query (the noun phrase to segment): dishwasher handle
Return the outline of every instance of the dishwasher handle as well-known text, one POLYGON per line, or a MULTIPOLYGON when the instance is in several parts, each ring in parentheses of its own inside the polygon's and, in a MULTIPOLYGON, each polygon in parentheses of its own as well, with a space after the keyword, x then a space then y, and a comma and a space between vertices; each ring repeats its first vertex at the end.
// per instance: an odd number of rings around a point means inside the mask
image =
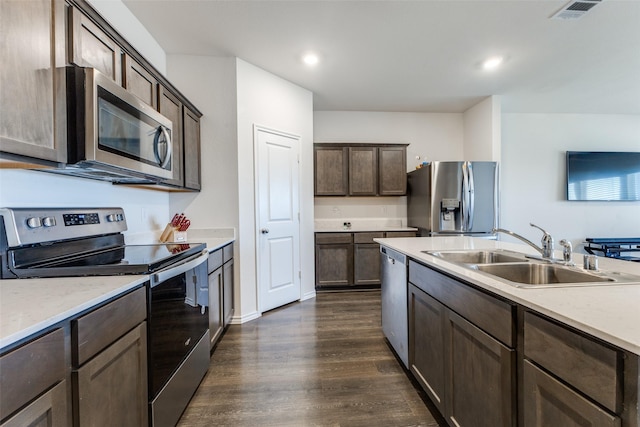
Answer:
POLYGON ((380 250, 381 254, 383 254, 387 256, 387 261, 391 263, 392 264, 400 263, 402 265, 406 265, 406 256, 396 251, 383 246, 380 246, 380 250))

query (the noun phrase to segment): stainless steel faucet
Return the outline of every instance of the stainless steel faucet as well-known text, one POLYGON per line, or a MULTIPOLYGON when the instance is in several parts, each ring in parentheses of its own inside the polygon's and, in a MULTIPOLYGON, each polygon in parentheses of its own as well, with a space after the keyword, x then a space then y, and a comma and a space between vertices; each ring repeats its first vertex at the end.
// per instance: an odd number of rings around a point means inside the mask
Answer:
POLYGON ((526 243, 538 251, 542 256, 542 258, 551 260, 553 259, 554 243, 553 237, 550 234, 540 227, 530 222, 530 226, 537 228, 543 232, 543 236, 541 242, 541 248, 529 240, 522 236, 509 230, 504 229, 500 228, 494 228, 493 231, 494 234, 499 232, 507 234, 520 240, 526 243))

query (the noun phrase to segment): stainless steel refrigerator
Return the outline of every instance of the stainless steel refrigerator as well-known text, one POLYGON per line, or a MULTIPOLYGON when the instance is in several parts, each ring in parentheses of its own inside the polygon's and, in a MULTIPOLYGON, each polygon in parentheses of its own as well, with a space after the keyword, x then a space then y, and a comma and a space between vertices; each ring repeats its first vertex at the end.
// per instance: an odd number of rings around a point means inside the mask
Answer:
POLYGON ((408 225, 419 229, 419 236, 442 235, 469 235, 478 236, 491 235, 493 227, 497 227, 499 194, 498 189, 499 172, 497 163, 480 161, 466 162, 454 162, 436 161, 414 171, 408 173, 407 202, 408 225))

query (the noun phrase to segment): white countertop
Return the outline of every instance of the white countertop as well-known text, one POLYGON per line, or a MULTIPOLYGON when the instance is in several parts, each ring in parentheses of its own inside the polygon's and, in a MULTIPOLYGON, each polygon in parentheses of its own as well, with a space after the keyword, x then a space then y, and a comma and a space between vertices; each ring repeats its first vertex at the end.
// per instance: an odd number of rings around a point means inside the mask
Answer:
MULTIPOLYGON (((467 237, 413 238, 374 239, 382 245, 400 252, 427 265, 431 265, 440 270, 459 277, 464 280, 585 332, 640 356, 640 281, 634 284, 596 285, 546 288, 517 288, 487 275, 424 253, 421 251, 501 248, 531 254, 538 254, 527 245, 467 237)), ((599 269, 607 271, 619 271, 640 276, 640 264, 632 262, 599 257, 599 269)), ((582 254, 574 254, 574 260, 577 266, 582 266, 582 254)), ((556 256, 561 258, 561 253, 557 251, 556 256)))
POLYGON ((0 281, 0 349, 60 322, 138 286, 146 281, 148 277, 144 275, 125 275, 122 276, 73 277, 37 279, 16 279, 0 281))
MULTIPOLYGON (((117 276, 70 277, 61 278, 0 280, 0 350, 51 326, 132 289, 149 280, 147 275, 123 275, 117 276)), ((210 252, 220 248, 235 240, 235 234, 215 229, 195 229, 188 232, 189 243, 205 243, 210 252)), ((127 242, 129 244, 157 243, 153 235, 139 236, 127 242)))

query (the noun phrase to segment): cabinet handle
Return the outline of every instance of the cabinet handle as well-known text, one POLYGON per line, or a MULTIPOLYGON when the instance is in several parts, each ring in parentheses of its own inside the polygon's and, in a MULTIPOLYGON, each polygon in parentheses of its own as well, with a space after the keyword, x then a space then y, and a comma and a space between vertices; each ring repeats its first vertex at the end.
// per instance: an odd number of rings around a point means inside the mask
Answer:
POLYGON ((261 228, 261 233, 263 234, 267 234, 269 233, 269 229, 265 228, 263 228, 262 230, 261 228))

